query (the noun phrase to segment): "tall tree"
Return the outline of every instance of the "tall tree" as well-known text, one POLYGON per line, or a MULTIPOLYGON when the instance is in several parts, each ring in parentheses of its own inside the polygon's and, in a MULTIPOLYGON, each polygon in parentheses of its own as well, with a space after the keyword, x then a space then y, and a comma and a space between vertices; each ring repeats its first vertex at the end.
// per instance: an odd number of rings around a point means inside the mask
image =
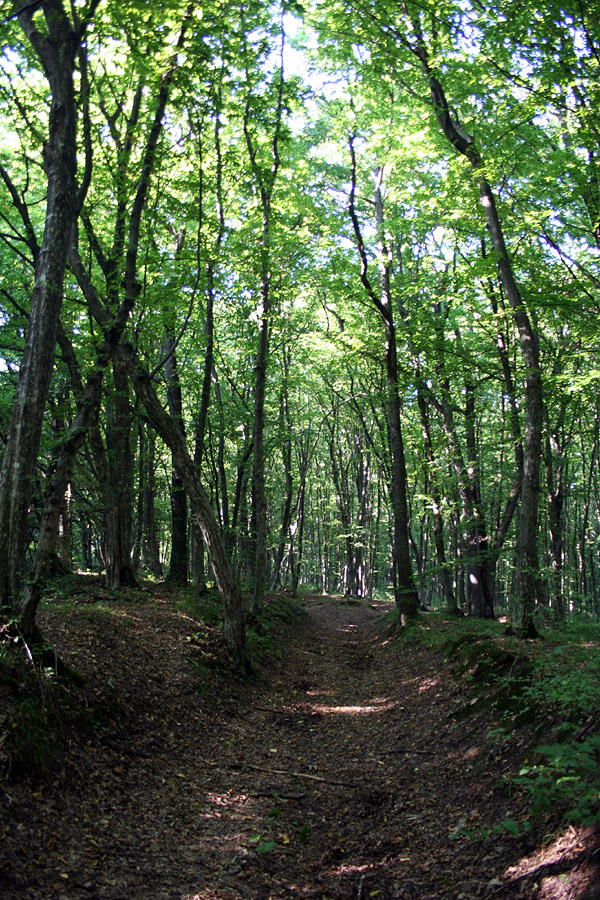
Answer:
POLYGON ((391 288, 390 273, 391 262, 386 238, 382 191, 383 165, 379 164, 375 172, 374 193, 375 223, 378 243, 379 293, 375 291, 369 276, 367 255, 355 204, 357 176, 356 168, 355 137, 350 138, 351 169, 351 182, 349 210, 360 259, 360 279, 369 299, 379 314, 384 326, 385 338, 386 394, 387 419, 392 461, 392 477, 391 492, 394 524, 393 533, 393 575, 395 599, 400 615, 403 620, 417 613, 419 601, 410 560, 407 492, 407 472, 401 421, 395 317, 391 288))
MULTIPOLYGON (((23 5, 15 15, 31 46, 49 84, 51 99, 43 162, 47 183, 45 225, 41 246, 35 256, 35 276, 25 349, 19 371, 19 379, 0 480, 0 607, 9 606, 18 598, 22 586, 27 542, 27 511, 32 497, 32 485, 39 448, 47 394, 52 372, 57 331, 63 294, 63 284, 71 232, 88 187, 88 172, 86 168, 80 186, 76 180, 77 143, 76 139, 77 105, 74 78, 78 50, 100 0, 93 0, 81 11, 72 9, 73 22, 60 0, 43 0, 43 2, 23 5), (38 10, 43 18, 43 25, 37 21, 38 10)), ((19 192, 6 175, 4 179, 19 207, 24 207, 19 192)))
MULTIPOLYGON (((251 616, 259 622, 262 613, 267 573, 267 505, 265 489, 264 432, 269 336, 272 325, 272 210, 273 194, 280 165, 280 148, 283 116, 284 66, 285 36, 281 12, 279 62, 273 81, 273 108, 269 150, 266 158, 259 152, 260 140, 252 123, 264 115, 263 111, 255 108, 251 91, 247 95, 244 117, 244 131, 253 179, 260 204, 261 220, 259 246, 259 274, 258 337, 254 365, 255 369, 253 435, 252 518, 254 549, 254 578, 251 616)), ((245 67, 247 81, 251 84, 249 68, 245 67)))

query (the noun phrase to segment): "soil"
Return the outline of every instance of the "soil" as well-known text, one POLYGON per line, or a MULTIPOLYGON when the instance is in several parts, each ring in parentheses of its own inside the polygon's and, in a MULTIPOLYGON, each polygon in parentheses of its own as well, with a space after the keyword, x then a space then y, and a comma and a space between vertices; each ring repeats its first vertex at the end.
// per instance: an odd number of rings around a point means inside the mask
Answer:
POLYGON ((575 900, 596 897, 599 854, 594 833, 574 828, 544 836, 545 822, 526 834, 496 833, 484 840, 481 832, 505 820, 520 821, 524 800, 503 777, 513 770, 522 746, 489 738, 491 714, 461 715, 471 702, 438 651, 396 640, 382 619, 389 605, 307 597, 300 615, 282 631, 280 653, 248 681, 235 677, 225 663, 218 633, 199 622, 164 590, 130 595, 128 602, 98 604, 99 592, 81 594, 73 605, 40 614, 41 628, 65 660, 87 679, 83 688, 70 688, 60 705, 57 756, 63 763, 42 781, 4 780, 0 787, 0 896, 5 900, 278 900, 293 898, 328 900, 469 900, 482 897, 575 900))

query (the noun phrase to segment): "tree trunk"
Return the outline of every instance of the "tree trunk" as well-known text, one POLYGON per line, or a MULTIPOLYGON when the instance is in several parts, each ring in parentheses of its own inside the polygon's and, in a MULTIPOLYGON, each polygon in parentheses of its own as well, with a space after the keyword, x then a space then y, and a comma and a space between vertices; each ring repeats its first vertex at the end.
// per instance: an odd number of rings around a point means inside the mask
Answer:
POLYGON ((483 176, 480 180, 480 198, 485 211, 494 249, 498 255, 498 272, 512 311, 519 335, 526 376, 526 408, 525 437, 523 449, 523 475, 521 491, 521 504, 516 551, 517 571, 515 617, 515 628, 520 635, 529 636, 535 633, 532 617, 536 600, 539 575, 538 550, 538 519, 543 411, 543 388, 537 335, 532 325, 520 295, 506 247, 502 228, 491 187, 483 176))
MULTIPOLYGON (((181 476, 173 458, 171 477, 171 557, 167 579, 169 583, 183 585, 187 584, 188 576, 187 508, 187 497, 181 476)), ((165 376, 167 387, 167 402, 169 413, 178 429, 185 435, 181 386, 179 377, 173 336, 168 330, 165 337, 165 351, 167 358, 165 365, 165 376)))
POLYGON ((336 491, 339 515, 345 542, 345 560, 342 577, 342 588, 345 596, 351 596, 356 590, 356 573, 353 528, 351 518, 351 500, 347 466, 343 462, 342 449, 337 445, 336 436, 336 411, 335 409, 327 423, 330 431, 330 437, 328 441, 333 481, 336 491))
POLYGON ((260 285, 259 292, 258 342, 255 368, 253 440, 254 452, 252 483, 252 514, 254 551, 254 585, 251 612, 252 619, 259 621, 262 613, 267 575, 267 506, 265 494, 264 455, 264 411, 272 304, 271 291, 271 202, 280 164, 279 147, 283 114, 284 63, 283 59, 285 39, 282 17, 280 36, 279 75, 277 86, 273 130, 270 136, 271 152, 271 164, 268 170, 262 167, 259 161, 257 140, 252 136, 250 128, 251 108, 251 94, 247 98, 244 119, 244 133, 252 171, 260 201, 262 219, 259 246, 260 285))
MULTIPOLYGON (((441 582, 447 609, 451 615, 456 615, 459 611, 446 558, 443 517, 442 516, 441 496, 437 484, 437 474, 434 469, 435 463, 435 457, 431 435, 429 417, 429 413, 422 386, 417 385, 417 396, 426 455, 431 469, 431 487, 434 539, 439 576, 441 582)), ((421 380, 417 371, 418 382, 421 380)))
POLYGON ((103 488, 105 503, 105 521, 107 536, 108 563, 106 573, 106 584, 112 589, 137 586, 131 559, 132 539, 132 501, 133 457, 131 447, 131 426, 132 418, 127 377, 121 366, 113 365, 113 389, 106 409, 106 450, 108 479, 103 488))
MULTIPOLYGON (((253 572, 254 579, 251 618, 258 622, 262 615, 267 573, 267 505, 265 491, 264 458, 264 411, 271 308, 270 303, 270 276, 265 258, 261 275, 260 295, 261 301, 261 313, 258 325, 258 344, 255 368, 253 433, 254 450, 252 480, 252 537, 254 548, 254 557, 253 572)), ((269 221, 267 216, 263 214, 263 241, 268 243, 269 221)), ((262 252, 265 257, 267 252, 265 247, 262 252)))
POLYGON ((391 490, 394 528, 393 532, 392 567, 394 594, 400 618, 403 623, 418 612, 419 600, 410 560, 406 468, 401 422, 398 380, 397 347, 390 284, 390 259, 384 232, 383 200, 381 192, 382 166, 376 173, 374 196, 379 255, 380 296, 376 295, 367 273, 367 257, 354 203, 356 188, 356 160, 352 137, 349 143, 351 158, 351 185, 349 210, 361 262, 360 278, 367 295, 379 313, 385 328, 385 354, 388 434, 392 460, 391 490))
MULTIPOLYGON (((70 367, 74 387, 80 394, 77 404, 77 412, 54 463, 46 488, 38 538, 31 576, 17 601, 17 609, 22 622, 22 628, 25 634, 36 634, 35 618, 44 582, 48 574, 55 548, 58 532, 58 521, 63 507, 65 494, 71 475, 75 459, 91 427, 97 427, 97 416, 105 373, 111 353, 119 341, 126 324, 133 301, 127 298, 120 307, 114 321, 106 331, 84 389, 82 389, 76 368, 73 348, 64 333, 60 332, 61 350, 71 361, 70 367)), ((95 439, 100 440, 97 429, 95 439)))
POLYGON ((281 566, 285 551, 286 544, 289 538, 289 531, 291 523, 293 492, 292 461, 292 426, 288 400, 289 350, 284 340, 282 347, 283 373, 282 393, 280 399, 280 437, 282 458, 285 476, 285 493, 284 497, 279 542, 275 557, 271 582, 271 590, 275 589, 280 585, 281 566))
POLYGON ((398 375, 395 327, 391 318, 385 322, 386 340, 386 368, 388 397, 387 408, 392 459, 392 502, 394 523, 393 546, 394 594, 400 617, 403 624, 418 612, 419 604, 418 592, 415 586, 409 548, 409 534, 407 492, 406 488, 407 480, 405 457, 400 415, 400 406, 398 392, 398 375))
POLYGON ((155 507, 155 453, 153 441, 148 441, 147 457, 144 462, 146 472, 143 503, 144 509, 142 556, 145 566, 155 578, 162 577, 163 572, 160 557, 160 549, 156 530, 155 507))
POLYGON ((28 538, 27 523, 48 390, 52 373, 56 339, 63 294, 63 282, 70 237, 76 214, 76 124, 77 114, 74 93, 74 71, 76 51, 83 34, 74 30, 60 0, 47 0, 42 6, 47 28, 47 37, 37 30, 32 19, 40 4, 25 4, 18 16, 20 24, 41 61, 50 86, 51 100, 47 140, 44 147, 44 168, 47 178, 46 216, 42 244, 35 262, 35 276, 28 329, 6 448, 0 473, 0 608, 17 602, 22 587, 28 538))

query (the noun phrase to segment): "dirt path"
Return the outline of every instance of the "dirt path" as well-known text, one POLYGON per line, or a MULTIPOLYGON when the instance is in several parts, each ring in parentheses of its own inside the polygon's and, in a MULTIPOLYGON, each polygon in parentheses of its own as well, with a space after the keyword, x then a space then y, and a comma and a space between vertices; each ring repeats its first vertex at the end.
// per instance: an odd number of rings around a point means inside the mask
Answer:
POLYGON ((314 599, 282 652, 281 660, 251 684, 212 693, 192 650, 201 643, 195 624, 165 601, 136 604, 95 617, 82 607, 65 626, 58 615, 46 622, 60 648, 80 670, 89 670, 90 727, 72 738, 63 771, 46 784, 9 786, 0 795, 0 896, 8 900, 277 900, 288 898, 411 900, 472 900, 479 897, 572 899, 578 894, 545 891, 530 877, 502 886, 502 879, 524 873, 524 868, 510 870, 529 848, 523 837, 473 843, 463 833, 518 815, 512 796, 497 781, 508 763, 485 741, 489 723, 459 721, 454 714, 466 701, 440 667, 440 657, 421 649, 399 652, 375 625, 384 608, 314 599))

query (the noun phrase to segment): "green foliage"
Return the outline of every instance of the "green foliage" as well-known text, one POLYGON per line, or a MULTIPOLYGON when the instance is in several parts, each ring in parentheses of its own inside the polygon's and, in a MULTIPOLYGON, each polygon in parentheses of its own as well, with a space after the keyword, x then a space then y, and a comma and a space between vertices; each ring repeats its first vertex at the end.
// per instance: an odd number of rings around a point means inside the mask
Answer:
POLYGON ((311 835, 311 829, 310 825, 306 824, 299 828, 298 832, 298 836, 301 843, 305 844, 309 843, 311 835))
MULTIPOLYGON (((478 711, 481 701, 498 712, 501 724, 490 732, 490 739, 505 739, 525 725, 534 726, 537 741, 541 735, 556 739, 551 743, 535 744, 529 754, 531 758, 512 780, 532 798, 531 816, 547 811, 566 820, 587 823, 600 821, 600 737, 597 711, 600 707, 600 630, 598 626, 576 625, 552 631, 547 640, 525 647, 512 637, 500 636, 498 623, 469 623, 454 624, 442 646, 456 673, 472 692, 474 698, 462 711, 468 715, 478 711), (583 740, 577 734, 586 731, 590 735, 583 740)), ((468 836, 489 836, 509 827, 504 822, 485 833, 479 831, 468 836)))
POLYGON ((515 837, 531 829, 531 823, 527 820, 518 824, 514 819, 505 819, 501 823, 497 823, 489 828, 464 828, 456 832, 452 839, 457 839, 464 835, 470 839, 473 843, 478 843, 490 839, 495 835, 506 836, 506 833, 515 837))
POLYGON ((183 610, 193 616, 199 619, 209 626, 214 626, 222 624, 222 605, 217 590, 212 588, 205 590, 199 597, 192 587, 189 588, 179 588, 177 592, 177 598, 183 610))
POLYGON ((591 653, 584 647, 558 648, 536 660, 534 678, 527 688, 526 697, 540 708, 554 708, 565 718, 578 723, 593 710, 600 708, 600 653, 591 653))
POLYGON ((527 791, 533 802, 532 812, 536 814, 548 809, 560 810, 566 820, 588 824, 600 822, 600 734, 595 734, 582 741, 536 746, 534 759, 541 757, 544 761, 523 766, 514 782, 527 791))
MULTIPOLYGON (((365 303, 354 236, 348 218, 349 132, 357 134, 357 206, 371 281, 377 285, 382 260, 373 207, 373 171, 380 167, 390 283, 396 320, 413 538, 421 550, 420 585, 434 585, 434 606, 442 570, 458 583, 463 563, 454 550, 463 544, 465 472, 480 499, 486 534, 492 539, 519 469, 513 425, 524 434, 524 376, 514 326, 497 285, 498 256, 490 250, 474 171, 445 140, 438 126, 419 52, 423 49, 447 93, 451 113, 472 134, 495 192, 525 305, 535 311, 547 406, 548 463, 564 474, 564 570, 548 591, 592 612, 599 595, 584 550, 594 559, 600 492, 596 474, 598 355, 598 149, 597 26, 577 3, 514 6, 449 2, 436 5, 434 17, 410 0, 399 10, 385 3, 350 6, 338 0, 272 5, 206 2, 190 11, 186 38, 174 62, 173 46, 189 7, 178 0, 166 0, 155 9, 141 0, 107 1, 95 11, 76 76, 80 180, 89 160, 91 181, 77 232, 78 248, 92 285, 111 318, 122 293, 126 246, 161 85, 173 64, 174 76, 139 227, 138 272, 141 291, 132 314, 130 334, 165 397, 161 364, 166 327, 181 338, 177 346, 187 438, 197 426, 207 330, 209 284, 214 288, 213 384, 200 474, 228 538, 232 561, 245 578, 252 512, 251 439, 261 256, 268 250, 271 275, 271 355, 267 375, 265 455, 270 551, 280 543, 298 567, 299 586, 339 591, 349 542, 362 571, 372 566, 375 591, 390 584, 390 475, 383 340, 376 312, 365 303), (285 10, 304 19, 293 43, 304 53, 301 78, 285 54, 282 86, 278 50, 285 10), (278 175, 270 202, 269 247, 262 247, 260 180, 268 187, 279 112, 278 175), (432 548, 432 509, 439 501, 448 560, 439 564, 432 548), (432 459, 426 460, 416 392, 425 393, 430 416, 432 459), (283 462, 287 458, 294 520, 280 537, 285 497, 283 462), (466 416, 465 385, 472 379, 474 411, 466 416), (340 469, 340 491, 332 483, 331 449, 340 469), (467 448, 468 416, 475 422, 476 447, 467 448), (257 153, 253 163, 244 138, 244 123, 257 153)), ((48 125, 48 87, 33 46, 25 39, 17 18, 8 15, 0 86, 2 179, 0 190, 0 433, 7 434, 27 325, 34 268, 31 234, 42 244, 46 188, 42 151, 48 125)), ((527 683, 511 679, 509 644, 500 652, 478 640, 479 663, 470 662, 464 677, 507 691, 506 704, 552 709, 575 719, 598 700, 597 669, 571 651, 558 651, 527 683)), ((56 358, 40 461, 39 493, 74 413, 79 387, 91 365, 101 334, 72 268, 67 271, 61 322, 76 359, 56 358)), ((75 563, 80 564, 78 535, 90 531, 95 550, 101 547, 107 511, 99 461, 87 446, 72 471, 75 563)), ((156 441, 151 485, 143 458, 130 486, 133 498, 151 488, 162 560, 169 554, 169 458, 156 441)), ((512 524, 495 571, 499 607, 510 595, 516 530, 512 524)), ((278 652, 268 609, 260 630, 250 630, 247 643, 256 662, 278 652)), ((401 639, 434 644, 443 639, 428 616, 401 639)), ((188 608, 210 626, 221 622, 221 606, 212 596, 188 608)), ((107 393, 98 412, 98 432, 105 435, 111 379, 107 377, 107 393)))

